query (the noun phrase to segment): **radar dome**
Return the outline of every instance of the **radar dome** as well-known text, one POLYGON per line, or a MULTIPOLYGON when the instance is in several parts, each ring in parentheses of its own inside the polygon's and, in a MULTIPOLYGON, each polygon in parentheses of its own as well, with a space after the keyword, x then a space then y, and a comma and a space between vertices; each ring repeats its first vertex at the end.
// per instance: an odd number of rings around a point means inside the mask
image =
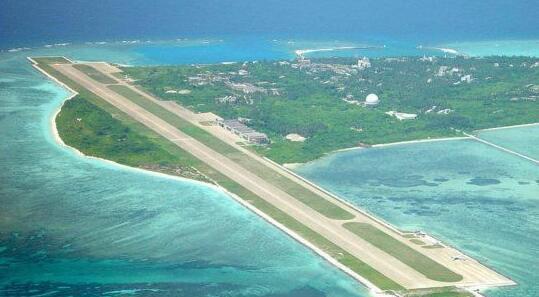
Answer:
POLYGON ((367 105, 377 105, 379 102, 379 97, 375 94, 370 93, 366 98, 365 101, 366 106, 367 105))

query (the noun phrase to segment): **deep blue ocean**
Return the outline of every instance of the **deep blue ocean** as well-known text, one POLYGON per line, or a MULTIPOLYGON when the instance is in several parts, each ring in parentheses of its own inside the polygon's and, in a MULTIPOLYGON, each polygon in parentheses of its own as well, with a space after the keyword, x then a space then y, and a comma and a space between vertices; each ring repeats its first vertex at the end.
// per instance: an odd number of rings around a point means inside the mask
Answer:
MULTIPOLYGON (((0 211, 0 296, 369 296, 366 289, 275 228, 243 208, 217 189, 186 180, 170 179, 83 157, 55 142, 50 129, 50 119, 68 93, 33 70, 24 57, 31 55, 65 55, 80 60, 99 60, 136 65, 179 64, 294 58, 294 50, 373 45, 380 49, 319 52, 310 56, 359 56, 446 55, 439 48, 451 48, 468 55, 539 55, 539 12, 536 1, 338 1, 175 1, 171 0, 53 1, 4 0, 0 2, 0 211)), ((534 165, 467 140, 442 143, 398 146, 336 154, 301 167, 297 171, 399 227, 424 230, 452 244, 516 280, 519 287, 486 292, 489 297, 539 297, 539 249, 539 169, 534 165)), ((503 143, 520 152, 537 157, 539 143, 537 127, 484 132, 481 137, 503 143)))
POLYGON ((396 40, 423 43, 501 39, 531 39, 539 37, 539 13, 536 0, 518 0, 514 1, 498 0, 469 1, 465 0, 442 1, 422 0, 401 1, 391 0, 298 0, 294 1, 280 0, 255 1, 249 0, 159 0, 154 1, 140 0, 98 0, 94 1, 72 0, 39 1, 23 0, 2 0, 0 4, 0 48, 20 47, 50 43, 121 40, 126 39, 170 39, 190 37, 198 37, 252 35, 274 38, 313 39, 325 40, 334 39, 375 41, 380 40, 396 40))

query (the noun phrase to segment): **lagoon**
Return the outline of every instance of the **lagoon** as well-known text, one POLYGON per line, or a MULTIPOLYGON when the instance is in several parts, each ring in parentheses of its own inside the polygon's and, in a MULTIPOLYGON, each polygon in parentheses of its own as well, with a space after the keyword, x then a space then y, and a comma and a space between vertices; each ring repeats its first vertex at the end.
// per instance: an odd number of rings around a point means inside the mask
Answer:
MULTIPOLYGON (((347 151, 333 154, 295 169, 302 175, 362 208, 405 230, 422 230, 458 248, 519 283, 517 287, 488 291, 486 296, 513 297, 535 296, 539 294, 539 279, 535 270, 530 268, 539 266, 539 251, 537 247, 539 235, 539 171, 536 164, 472 140, 454 140, 450 141, 416 143, 347 151)), ((510 135, 516 133, 534 137, 534 130, 517 128, 492 131, 488 134, 510 135)))

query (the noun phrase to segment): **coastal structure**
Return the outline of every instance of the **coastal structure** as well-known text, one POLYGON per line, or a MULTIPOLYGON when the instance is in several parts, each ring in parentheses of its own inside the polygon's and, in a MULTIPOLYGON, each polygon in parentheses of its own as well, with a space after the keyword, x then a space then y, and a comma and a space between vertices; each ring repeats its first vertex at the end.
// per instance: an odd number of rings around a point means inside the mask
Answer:
POLYGON ((269 143, 269 139, 265 133, 258 132, 242 123, 242 122, 236 119, 222 120, 224 119, 217 119, 217 124, 222 127, 241 137, 249 142, 256 144, 265 144, 269 143))

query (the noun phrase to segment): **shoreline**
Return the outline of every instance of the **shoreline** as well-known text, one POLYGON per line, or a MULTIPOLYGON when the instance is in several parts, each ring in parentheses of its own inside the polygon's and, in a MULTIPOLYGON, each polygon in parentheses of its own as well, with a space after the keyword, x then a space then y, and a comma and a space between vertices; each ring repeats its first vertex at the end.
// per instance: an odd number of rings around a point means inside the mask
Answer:
POLYGON ((319 48, 309 49, 298 49, 294 50, 294 54, 298 57, 305 58, 306 53, 307 54, 319 52, 329 52, 333 51, 352 50, 361 50, 376 49, 380 49, 386 47, 384 46, 338 46, 336 47, 319 48))
MULTIPOLYGON (((84 153, 76 148, 66 144, 61 137, 58 131, 56 123, 56 118, 67 101, 72 99, 78 95, 78 92, 74 91, 68 86, 55 79, 55 78, 49 75, 34 64, 32 64, 37 70, 53 80, 70 93, 67 97, 63 98, 61 104, 56 107, 53 113, 50 114, 49 121, 50 132, 55 143, 65 150, 75 154, 77 156, 92 160, 96 160, 111 165, 116 166, 122 169, 155 176, 186 182, 199 184, 221 190, 223 189, 217 185, 193 179, 163 173, 126 165, 107 159, 99 157, 84 154, 84 153)), ((36 62, 30 58, 27 58, 33 63, 36 62)))
POLYGON ((439 47, 433 46, 435 47, 429 46, 419 46, 418 48, 426 50, 434 50, 443 52, 444 54, 448 54, 458 56, 464 56, 467 54, 462 53, 456 49, 451 48, 447 47, 439 47))
POLYGON ((404 141, 387 143, 378 144, 372 145, 368 147, 358 147, 360 146, 339 149, 335 150, 325 153, 320 157, 306 162, 288 163, 281 164, 287 169, 295 169, 302 166, 319 160, 330 155, 343 152, 373 148, 380 148, 392 146, 412 144, 434 142, 461 140, 469 139, 472 137, 462 136, 454 136, 456 137, 433 138, 421 139, 404 141))
POLYGON ((476 130, 473 132, 482 132, 500 130, 506 129, 517 128, 528 127, 535 126, 539 125, 539 121, 535 123, 523 124, 507 126, 496 127, 492 128, 488 128, 484 129, 476 130))
MULTIPOLYGON (((456 136, 452 137, 430 138, 411 140, 376 144, 366 147, 358 147, 360 146, 339 149, 335 150, 325 153, 320 157, 306 162, 287 163, 282 164, 282 166, 288 169, 295 169, 309 163, 317 161, 323 158, 333 154, 350 151, 357 150, 373 148, 379 148, 395 146, 399 145, 403 145, 434 142, 451 141, 461 140, 472 139, 474 138, 470 136, 456 136)), ((489 128, 474 130, 471 132, 476 133, 516 128, 539 126, 539 121, 534 123, 520 124, 516 125, 504 126, 489 128)))

